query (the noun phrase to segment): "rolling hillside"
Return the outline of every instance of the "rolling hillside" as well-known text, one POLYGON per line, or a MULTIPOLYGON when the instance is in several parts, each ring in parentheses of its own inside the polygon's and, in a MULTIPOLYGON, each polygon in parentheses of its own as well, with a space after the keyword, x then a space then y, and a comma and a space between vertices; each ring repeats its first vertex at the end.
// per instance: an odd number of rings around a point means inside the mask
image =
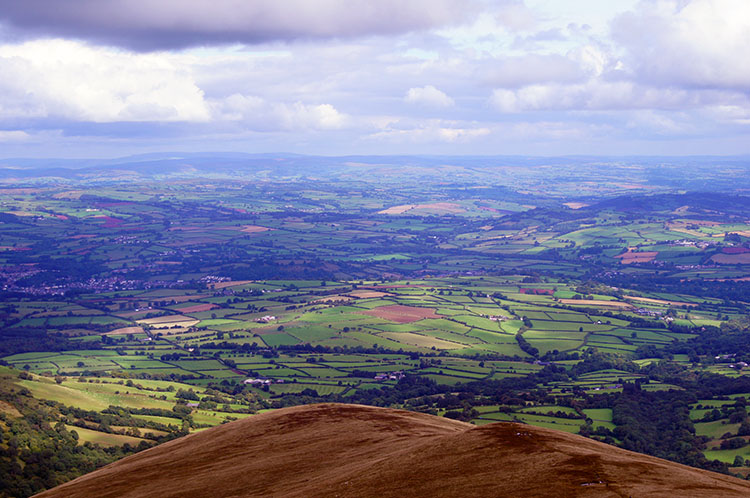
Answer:
POLYGON ((479 427, 425 414, 356 405, 317 404, 279 410, 216 427, 159 446, 124 459, 36 496, 43 497, 220 497, 271 496, 307 497, 350 496, 600 496, 658 496, 725 497, 750 495, 750 484, 740 480, 635 453, 562 432, 511 423, 499 423, 479 427))

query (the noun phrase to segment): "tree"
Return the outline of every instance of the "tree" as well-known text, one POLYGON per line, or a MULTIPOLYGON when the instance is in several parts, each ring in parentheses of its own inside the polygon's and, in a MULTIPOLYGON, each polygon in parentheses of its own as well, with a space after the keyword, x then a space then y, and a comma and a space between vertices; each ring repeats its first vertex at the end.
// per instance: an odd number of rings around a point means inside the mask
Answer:
POLYGON ((198 395, 194 392, 192 388, 185 390, 180 387, 175 395, 176 397, 181 399, 188 400, 198 401, 199 399, 198 395))

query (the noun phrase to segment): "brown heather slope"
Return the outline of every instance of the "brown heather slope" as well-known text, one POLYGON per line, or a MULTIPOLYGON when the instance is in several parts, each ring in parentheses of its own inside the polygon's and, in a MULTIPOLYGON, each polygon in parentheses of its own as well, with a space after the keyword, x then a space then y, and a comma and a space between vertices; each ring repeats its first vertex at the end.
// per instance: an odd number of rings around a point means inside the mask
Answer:
POLYGON ((741 480, 634 453, 563 432, 512 423, 498 423, 479 427, 423 414, 357 405, 319 404, 274 411, 200 432, 136 454, 36 496, 48 498, 105 497, 243 497, 254 496, 315 497, 472 497, 576 496, 611 497, 713 497, 750 496, 750 484, 741 480))

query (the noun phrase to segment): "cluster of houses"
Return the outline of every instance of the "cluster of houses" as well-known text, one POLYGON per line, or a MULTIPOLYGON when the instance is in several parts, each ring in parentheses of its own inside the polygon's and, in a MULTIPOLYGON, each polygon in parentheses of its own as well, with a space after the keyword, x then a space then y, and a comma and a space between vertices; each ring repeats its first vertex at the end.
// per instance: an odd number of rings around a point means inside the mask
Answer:
POLYGON ((249 385, 257 386, 268 385, 275 383, 280 384, 284 383, 284 379, 272 379, 252 378, 248 378, 243 381, 244 384, 249 385))
POLYGON ((136 236, 128 235, 126 236, 119 236, 109 239, 111 243, 123 245, 133 245, 150 244, 150 240, 146 239, 141 239, 136 236))
POLYGON ((229 281, 232 279, 228 277, 217 276, 213 275, 207 275, 197 280, 200 282, 208 284, 213 284, 222 282, 229 281))
POLYGON ((716 245, 716 243, 712 241, 699 241, 688 239, 682 239, 678 240, 667 241, 671 246, 695 247, 703 249, 712 245, 716 245))
POLYGON ((376 381, 395 380, 399 380, 404 378, 405 374, 401 371, 395 371, 397 372, 385 373, 380 373, 376 374, 374 378, 376 381))
POLYGON ((642 316, 657 317, 661 317, 664 313, 663 311, 659 310, 654 310, 646 308, 637 308, 639 309, 630 310, 634 313, 642 316))
MULTIPOLYGON (((721 361, 730 361, 736 357, 736 352, 732 354, 724 354, 715 356, 715 359, 721 361)), ((740 370, 746 367, 748 367, 748 363, 743 361, 729 363, 728 367, 740 370)))

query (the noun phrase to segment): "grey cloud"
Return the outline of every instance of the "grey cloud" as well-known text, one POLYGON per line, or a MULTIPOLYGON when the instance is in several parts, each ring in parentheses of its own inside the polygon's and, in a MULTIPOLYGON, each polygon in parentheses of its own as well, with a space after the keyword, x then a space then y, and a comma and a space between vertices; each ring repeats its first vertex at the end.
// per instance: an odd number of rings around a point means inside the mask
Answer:
POLYGON ((5 33, 20 38, 55 36, 80 39, 142 51, 146 51, 238 43, 250 44, 301 39, 320 39, 399 34, 463 22, 475 15, 480 7, 478 1, 441 0, 289 0, 99 0, 0 0, 0 21, 6 25, 5 33))

